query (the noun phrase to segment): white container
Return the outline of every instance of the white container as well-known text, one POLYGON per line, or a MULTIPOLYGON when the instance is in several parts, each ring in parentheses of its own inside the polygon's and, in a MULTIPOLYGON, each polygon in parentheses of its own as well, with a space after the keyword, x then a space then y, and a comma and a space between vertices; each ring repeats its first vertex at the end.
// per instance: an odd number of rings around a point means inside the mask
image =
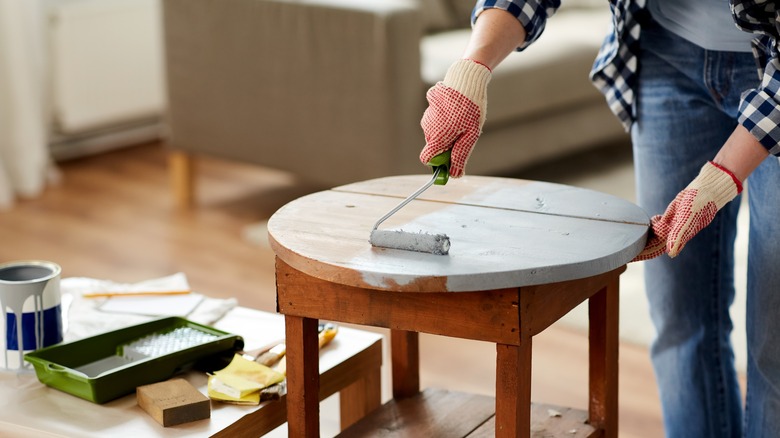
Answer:
POLYGON ((24 353, 61 342, 63 337, 60 285, 61 269, 59 265, 46 261, 16 261, 0 264, 0 306, 3 316, 3 323, 0 327, 0 339, 2 343, 0 362, 0 369, 21 371, 33 368, 23 360, 24 353))

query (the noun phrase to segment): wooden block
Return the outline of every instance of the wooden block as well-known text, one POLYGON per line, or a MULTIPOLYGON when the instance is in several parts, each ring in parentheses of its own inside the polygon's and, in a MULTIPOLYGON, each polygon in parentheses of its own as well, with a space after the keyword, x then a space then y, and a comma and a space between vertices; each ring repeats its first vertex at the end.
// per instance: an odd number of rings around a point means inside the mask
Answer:
POLYGON ((210 403, 209 399, 184 379, 178 378, 167 381, 138 387, 136 391, 138 405, 164 427, 172 426, 189 422, 210 418, 210 403))

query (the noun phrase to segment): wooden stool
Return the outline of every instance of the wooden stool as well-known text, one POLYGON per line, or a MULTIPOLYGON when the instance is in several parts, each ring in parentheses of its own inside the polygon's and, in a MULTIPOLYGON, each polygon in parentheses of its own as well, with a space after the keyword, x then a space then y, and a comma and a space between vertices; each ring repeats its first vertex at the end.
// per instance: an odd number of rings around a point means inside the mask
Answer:
POLYGON ((523 436, 617 436, 618 314, 619 274, 644 245, 649 219, 641 209, 622 199, 592 191, 554 184, 500 178, 466 177, 429 190, 386 222, 382 227, 449 234, 453 244, 449 255, 443 256, 371 247, 367 241, 374 221, 426 181, 426 176, 403 176, 366 181, 303 197, 281 208, 269 221, 270 241, 277 255, 277 305, 286 320, 288 391, 288 424, 290 437, 319 437, 317 347, 317 319, 391 328, 393 400, 343 432, 343 436, 369 436, 380 430, 388 436, 523 436), (546 407, 531 404, 531 338, 587 299, 590 313, 590 400, 587 412, 557 407, 561 415, 549 416, 546 407), (493 342, 497 349, 496 398, 430 390, 420 393, 418 336, 419 332, 493 342))

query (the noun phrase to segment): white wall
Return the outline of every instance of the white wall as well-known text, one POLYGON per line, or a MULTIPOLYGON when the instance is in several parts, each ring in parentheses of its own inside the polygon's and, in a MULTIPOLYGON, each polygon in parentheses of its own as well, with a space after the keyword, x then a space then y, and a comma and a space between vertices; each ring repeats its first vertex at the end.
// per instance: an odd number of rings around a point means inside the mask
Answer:
POLYGON ((56 160, 72 158, 159 139, 164 133, 162 118, 165 108, 164 60, 160 11, 160 0, 38 0, 43 6, 45 26, 42 37, 46 43, 46 77, 45 92, 48 104, 49 150, 56 160))

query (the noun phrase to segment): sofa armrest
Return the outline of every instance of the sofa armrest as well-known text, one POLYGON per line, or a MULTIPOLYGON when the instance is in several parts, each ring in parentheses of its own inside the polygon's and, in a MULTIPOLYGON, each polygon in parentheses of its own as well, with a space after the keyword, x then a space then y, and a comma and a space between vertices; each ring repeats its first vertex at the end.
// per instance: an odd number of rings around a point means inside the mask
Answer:
POLYGON ((175 149, 244 161, 294 172, 320 183, 336 184, 403 172, 402 168, 415 160, 422 138, 418 123, 424 108, 424 89, 420 76, 419 44, 422 32, 421 16, 413 3, 392 0, 162 0, 168 101, 169 144, 175 149))

